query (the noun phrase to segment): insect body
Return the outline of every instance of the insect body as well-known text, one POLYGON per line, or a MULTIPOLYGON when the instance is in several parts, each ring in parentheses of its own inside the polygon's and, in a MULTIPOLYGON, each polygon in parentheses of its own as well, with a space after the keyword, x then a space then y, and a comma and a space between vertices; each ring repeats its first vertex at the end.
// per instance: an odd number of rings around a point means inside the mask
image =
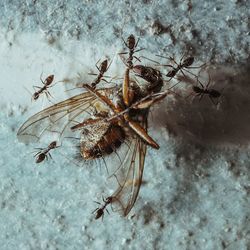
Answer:
POLYGON ((221 92, 218 91, 214 89, 209 88, 210 82, 210 74, 209 76, 209 80, 205 87, 197 77, 197 80, 201 87, 197 86, 194 86, 192 87, 193 91, 196 95, 196 97, 199 97, 200 102, 204 95, 208 95, 211 101, 214 105, 217 105, 219 103, 215 103, 214 100, 215 99, 217 99, 221 97, 221 92))
MULTIPOLYGON (((104 206, 103 204, 101 207, 94 210, 93 213, 96 213, 95 219, 97 219, 95 220, 99 219, 101 216, 103 220, 104 214, 105 209, 108 213, 109 213, 106 207, 110 204, 112 203, 113 199, 113 198, 111 195, 109 198, 108 196, 105 200, 103 197, 104 206)), ((98 202, 96 202, 96 203, 102 205, 98 202)))
MULTIPOLYGON (((108 118, 126 109, 127 107, 124 102, 122 87, 116 88, 108 88, 95 90, 91 86, 86 85, 87 92, 72 97, 64 101, 51 106, 32 116, 22 125, 17 134, 19 139, 26 142, 35 141, 39 140, 43 136, 53 136, 57 135, 61 138, 69 134, 76 133, 80 133, 80 145, 82 157, 87 160, 103 157, 119 149, 122 153, 118 152, 119 158, 119 163, 111 162, 109 167, 113 169, 110 178, 118 186, 112 195, 115 199, 114 204, 118 204, 122 209, 122 214, 125 216, 130 212, 137 198, 140 189, 147 146, 148 145, 156 149, 160 147, 147 132, 147 122, 149 107, 138 109, 132 109, 116 119, 108 121, 108 118), (127 180, 130 180, 131 185, 127 185, 127 180), (94 112, 94 116, 88 117, 94 112)), ((131 105, 151 93, 155 93, 159 92, 163 85, 163 80, 161 74, 158 70, 140 65, 136 65, 134 68, 135 73, 144 81, 142 86, 131 85, 131 91, 134 93, 129 101, 131 105)))
POLYGON ((213 99, 217 99, 217 98, 221 97, 221 93, 218 91, 214 89, 208 89, 207 87, 205 88, 201 88, 197 86, 193 86, 193 90, 196 94, 196 96, 200 96, 200 100, 202 99, 205 94, 207 94, 212 102, 216 105, 216 104, 213 100, 213 99))
POLYGON ((45 80, 44 82, 41 78, 40 76, 41 81, 44 85, 43 87, 35 86, 33 86, 39 89, 39 90, 34 93, 32 97, 33 100, 37 100, 39 98, 40 94, 45 93, 47 97, 47 98, 52 95, 48 92, 48 88, 51 84, 53 82, 54 76, 55 75, 49 75, 45 80))
MULTIPOLYGON (((93 86, 86 84, 82 86, 88 91, 72 97, 66 100, 53 105, 39 112, 28 119, 20 128, 17 135, 20 140, 26 142, 37 141, 42 137, 56 135, 61 138, 77 133, 80 134, 80 153, 83 159, 88 160, 99 158, 104 158, 111 161, 108 167, 111 174, 108 179, 116 186, 115 190, 112 195, 112 205, 119 206, 120 210, 125 217, 130 212, 136 201, 139 192, 142 179, 147 146, 158 149, 160 145, 147 133, 147 122, 150 105, 154 102, 148 102, 147 97, 143 105, 133 106, 145 97, 159 93, 163 85, 163 81, 162 74, 157 70, 151 67, 140 65, 131 66, 134 51, 139 41, 135 42, 133 34, 128 39, 126 44, 130 51, 126 72, 132 67, 133 70, 140 79, 140 83, 130 81, 129 77, 124 79, 122 86, 109 88, 97 89, 93 86), (113 152, 115 152, 114 157, 106 157, 113 152), (128 92, 123 90, 127 88, 128 92)), ((103 215, 107 205, 111 203, 111 200, 107 198, 102 207, 97 209, 96 219, 103 215)), ((38 153, 47 154, 51 148, 48 148, 38 153)))
MULTIPOLYGON (((99 68, 96 63, 96 68, 98 69, 99 73, 96 78, 91 84, 91 85, 94 89, 98 83, 100 83, 101 80, 107 81, 104 79, 103 78, 105 73, 108 69, 109 68, 108 63, 108 62, 109 61, 105 60, 100 64, 99 68)), ((97 74, 92 74, 95 75, 97 74)))
POLYGON ((58 142, 54 141, 50 143, 48 147, 44 149, 40 148, 39 149, 40 151, 35 155, 36 157, 36 163, 39 163, 43 161, 48 158, 48 154, 52 159, 50 152, 49 154, 49 151, 58 147, 57 144, 57 143, 58 142))
POLYGON ((192 56, 188 57, 184 59, 185 54, 184 54, 181 59, 179 63, 178 64, 174 58, 175 57, 167 57, 159 55, 156 56, 167 59, 173 62, 177 66, 175 67, 170 64, 159 64, 162 66, 171 67, 172 69, 166 75, 167 77, 171 77, 170 78, 169 82, 173 77, 175 77, 179 71, 185 76, 184 70, 185 71, 186 71, 190 74, 196 77, 197 76, 188 70, 188 69, 192 69, 199 68, 203 67, 205 64, 198 66, 192 66, 192 65, 194 61, 194 57, 192 56))
POLYGON ((133 58, 136 58, 139 62, 140 60, 135 55, 134 57, 134 53, 141 51, 142 49, 135 50, 137 46, 140 39, 139 38, 136 42, 135 36, 132 34, 127 38, 126 42, 123 38, 123 41, 125 45, 129 50, 129 52, 122 52, 118 54, 120 55, 125 54, 129 54, 128 58, 127 59, 125 64, 129 69, 133 69, 133 58))
POLYGON ((194 60, 194 57, 189 57, 185 59, 184 58, 183 63, 181 59, 181 62, 179 64, 175 62, 174 58, 171 58, 171 60, 173 60, 177 65, 177 67, 176 68, 172 66, 173 68, 172 70, 168 72, 166 76, 168 77, 172 77, 171 78, 175 76, 178 72, 184 68, 188 68, 189 67, 193 64, 194 60))

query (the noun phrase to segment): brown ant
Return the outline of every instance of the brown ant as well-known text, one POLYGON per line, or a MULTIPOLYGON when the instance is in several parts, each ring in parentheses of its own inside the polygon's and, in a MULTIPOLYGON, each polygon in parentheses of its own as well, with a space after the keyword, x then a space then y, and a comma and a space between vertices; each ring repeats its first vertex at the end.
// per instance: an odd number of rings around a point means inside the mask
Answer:
POLYGON ((162 66, 171 67, 172 69, 165 75, 168 77, 170 77, 170 81, 173 77, 175 77, 180 70, 185 77, 185 72, 184 74, 183 70, 186 71, 192 75, 193 75, 196 77, 198 77, 191 72, 187 70, 189 69, 200 68, 204 66, 206 64, 203 64, 199 66, 190 66, 192 65, 194 61, 194 57, 192 56, 190 56, 184 59, 185 54, 185 52, 181 58, 179 63, 177 63, 173 57, 167 57, 159 55, 156 56, 163 58, 168 59, 174 62, 177 66, 175 68, 174 66, 169 64, 161 65, 162 66))
POLYGON ((125 45, 129 50, 129 52, 122 52, 118 54, 120 55, 125 54, 129 54, 128 58, 125 63, 129 69, 133 69, 133 58, 135 58, 139 61, 141 60, 138 57, 134 56, 134 53, 138 52, 142 50, 143 50, 143 48, 141 49, 135 50, 137 46, 140 39, 139 37, 137 40, 137 42, 134 35, 132 34, 127 38, 126 42, 122 37, 122 39, 125 45))
MULTIPOLYGON (((95 220, 96 218, 96 220, 100 218, 101 216, 103 220, 104 214, 105 209, 108 213, 109 215, 109 212, 106 207, 108 205, 112 203, 113 199, 113 198, 114 197, 110 196, 105 199, 103 198, 104 205, 103 205, 99 208, 97 208, 91 213, 95 213, 96 212, 95 220)), ((97 202, 96 203, 100 205, 102 204, 98 202, 97 202)))
POLYGON ((50 158, 52 158, 50 153, 49 152, 49 151, 58 147, 60 146, 57 146, 57 142, 55 141, 54 141, 50 143, 47 148, 35 148, 41 150, 37 153, 36 153, 34 157, 36 157, 36 163, 39 163, 45 160, 46 159, 47 161, 48 157, 49 154, 50 158))
POLYGON ((209 80, 205 87, 199 80, 197 77, 197 80, 201 86, 202 87, 197 86, 193 86, 192 88, 194 93, 196 94, 195 97, 196 97, 200 96, 199 101, 201 101, 201 100, 206 93, 209 97, 211 101, 215 106, 216 104, 217 106, 218 102, 216 103, 215 104, 214 99, 221 97, 221 92, 218 91, 214 89, 209 89, 210 81, 210 74, 209 76, 209 80))
POLYGON ((106 59, 100 64, 99 68, 97 65, 99 61, 97 62, 95 66, 96 66, 96 67, 99 72, 99 74, 96 74, 90 73, 90 75, 97 75, 96 79, 91 83, 91 85, 94 89, 98 83, 102 80, 108 82, 104 79, 103 78, 105 73, 108 69, 110 67, 111 63, 108 65, 108 61, 106 59))
POLYGON ((173 65, 169 64, 161 64, 158 62, 151 59, 147 58, 143 56, 141 57, 146 58, 146 59, 156 63, 160 66, 162 66, 171 67, 172 69, 166 75, 167 77, 171 77, 170 78, 169 82, 173 77, 175 77, 180 70, 185 77, 185 72, 184 74, 183 70, 188 72, 196 77, 198 77, 191 72, 187 70, 189 69, 196 68, 200 68, 204 66, 205 64, 195 67, 193 66, 191 67, 194 61, 194 57, 192 56, 190 56, 184 59, 185 54, 183 54, 183 56, 181 58, 179 63, 177 63, 174 58, 175 57, 167 57, 160 55, 155 55, 158 57, 167 59, 172 61, 178 66, 174 67, 173 65))
POLYGON ((38 88, 39 90, 35 92, 32 96, 33 101, 34 100, 37 100, 39 98, 40 94, 45 93, 47 97, 47 98, 52 97, 48 90, 49 85, 53 82, 54 76, 55 75, 50 75, 43 81, 40 75, 40 78, 41 82, 45 85, 42 87, 37 86, 33 86, 34 88, 38 88))

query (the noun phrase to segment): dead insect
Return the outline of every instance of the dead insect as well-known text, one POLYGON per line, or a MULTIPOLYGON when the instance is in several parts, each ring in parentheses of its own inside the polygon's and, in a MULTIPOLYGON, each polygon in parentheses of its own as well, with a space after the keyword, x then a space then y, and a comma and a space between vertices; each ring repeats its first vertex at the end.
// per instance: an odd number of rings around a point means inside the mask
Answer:
MULTIPOLYGON (((92 213, 96 213, 95 219, 97 219, 95 220, 99 219, 101 216, 103 221, 104 213, 105 209, 109 215, 109 212, 106 207, 110 204, 112 203, 113 199, 113 198, 111 195, 109 198, 108 196, 105 200, 103 197, 103 201, 104 203, 100 208, 96 208, 92 213)), ((95 202, 100 205, 102 204, 99 202, 95 202)))
POLYGON ((79 94, 64 101, 51 106, 30 117, 20 128, 17 135, 20 140, 26 142, 37 141, 44 136, 54 136, 65 137, 74 132, 81 132, 80 143, 80 153, 85 160, 100 158, 115 152, 119 149, 119 163, 112 162, 109 167, 114 169, 109 179, 114 181, 117 187, 116 191, 112 195, 115 199, 114 204, 118 205, 125 217, 133 207, 139 193, 142 177, 147 145, 157 149, 160 147, 147 132, 147 119, 150 106, 130 110, 123 115, 109 121, 108 118, 123 111, 127 108, 124 99, 127 98, 132 105, 149 94, 156 93, 160 91, 163 85, 163 80, 160 71, 149 67, 138 65, 134 67, 135 73, 144 80, 144 85, 143 90, 135 83, 131 85, 131 91, 132 95, 124 96, 122 91, 122 87, 105 88, 96 90, 87 84, 83 86, 87 89, 87 92, 79 94), (129 179, 131 185, 126 185, 129 179), (93 117, 89 116, 94 113, 93 117))
MULTIPOLYGON (((111 161, 109 167, 113 173, 109 176, 108 181, 112 182, 116 187, 115 192, 109 197, 112 197, 112 205, 117 206, 124 216, 128 215, 135 203, 141 186, 147 146, 157 149, 159 149, 159 144, 147 133, 149 109, 154 102, 145 102, 133 109, 133 105, 147 96, 159 93, 163 85, 163 80, 161 72, 151 67, 147 67, 142 65, 131 66, 133 54, 137 45, 132 34, 126 44, 130 51, 126 73, 122 86, 114 87, 110 88, 96 89, 88 84, 81 85, 88 91, 51 106, 39 112, 28 119, 19 129, 17 135, 21 141, 37 141, 44 136, 57 136, 61 138, 73 133, 80 133, 80 153, 83 159, 87 160, 101 158, 106 159, 111 161), (129 79, 130 66, 143 83, 134 82, 129 79), (112 152, 116 153, 117 157, 108 157, 112 152), (115 114, 117 117, 110 120, 115 114), (128 112, 124 112, 127 108, 128 112)), ((104 205, 97 209, 96 219, 102 217, 107 206, 111 203, 111 199, 106 198, 104 205)))
POLYGON ((40 78, 41 82, 45 85, 42 87, 37 86, 33 86, 34 90, 36 88, 40 89, 39 90, 35 92, 32 96, 33 101, 34 100, 37 100, 39 98, 40 94, 45 93, 45 95, 46 95, 48 99, 50 95, 50 97, 52 97, 48 90, 48 86, 49 88, 52 82, 53 82, 54 76, 55 75, 50 75, 43 81, 40 75, 40 78))
POLYGON ((197 77, 197 80, 201 86, 202 87, 197 86, 193 86, 192 88, 194 93, 196 94, 195 97, 200 97, 199 100, 201 101, 204 95, 208 95, 211 101, 215 106, 216 104, 217 106, 218 102, 216 103, 215 104, 214 99, 217 99, 221 97, 221 92, 218 91, 214 89, 209 88, 210 82, 210 74, 209 76, 209 80, 205 87, 204 85, 203 85, 197 77))
POLYGON ((57 144, 57 143, 58 142, 54 141, 50 143, 47 148, 36 148, 40 150, 39 152, 35 154, 36 159, 36 163, 39 163, 45 160, 46 159, 47 161, 48 157, 49 154, 50 158, 52 158, 50 153, 49 152, 49 151, 58 147, 57 144))

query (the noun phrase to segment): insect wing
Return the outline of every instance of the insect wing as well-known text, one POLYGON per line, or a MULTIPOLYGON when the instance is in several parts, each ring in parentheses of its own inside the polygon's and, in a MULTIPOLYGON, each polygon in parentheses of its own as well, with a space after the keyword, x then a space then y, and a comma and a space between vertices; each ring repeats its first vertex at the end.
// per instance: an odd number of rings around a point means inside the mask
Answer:
MULTIPOLYGON (((109 178, 114 180, 118 186, 117 190, 112 194, 113 200, 111 205, 115 207, 117 204, 118 210, 121 210, 124 216, 128 215, 133 206, 136 201, 139 192, 143 174, 145 155, 146 155, 147 145, 137 136, 133 135, 133 138, 129 139, 127 144, 128 148, 122 159, 121 163, 119 167, 109 178)), ((145 122, 142 124, 144 128, 147 128, 147 122, 145 122)))
MULTIPOLYGON (((42 137, 46 135, 56 135, 60 137, 67 135, 67 133, 72 133, 70 127, 79 123, 85 120, 90 114, 94 112, 96 107, 100 108, 104 104, 95 96, 89 92, 85 92, 58 103, 43 110, 30 117, 18 130, 17 135, 19 140, 25 142, 36 142, 42 137)), ((112 94, 115 88, 107 88, 98 90, 101 94, 106 95, 112 94)))

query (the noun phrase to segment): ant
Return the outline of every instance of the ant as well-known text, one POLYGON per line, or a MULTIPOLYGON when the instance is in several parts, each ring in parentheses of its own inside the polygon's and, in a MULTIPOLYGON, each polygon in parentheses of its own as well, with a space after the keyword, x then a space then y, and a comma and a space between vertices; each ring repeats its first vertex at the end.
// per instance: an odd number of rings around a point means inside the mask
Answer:
POLYGON ((129 99, 132 99, 128 97, 131 96, 130 80, 129 71, 133 69, 134 68, 133 64, 133 60, 134 58, 139 61, 141 60, 133 54, 140 51, 144 49, 141 49, 135 50, 137 46, 140 39, 139 37, 136 42, 135 35, 131 34, 127 39, 127 41, 126 41, 122 38, 123 41, 125 45, 129 50, 129 52, 122 52, 118 54, 120 55, 125 54, 129 54, 128 58, 127 59, 125 63, 124 60, 121 56, 121 58, 122 60, 127 67, 126 68, 124 76, 124 80, 122 92, 124 97, 124 102, 126 106, 129 106, 130 102, 129 99))
POLYGON ((108 61, 106 59, 100 64, 99 68, 97 65, 99 61, 97 62, 95 66, 96 66, 96 67, 99 72, 99 74, 96 74, 90 73, 90 75, 97 75, 96 79, 91 83, 91 85, 94 89, 96 86, 101 80, 106 81, 105 79, 101 79, 103 78, 105 73, 109 68, 111 64, 111 62, 108 66, 108 61))
POLYGON ((37 86, 33 86, 35 89, 35 87, 39 89, 39 90, 35 92, 32 96, 33 101, 34 100, 37 100, 39 98, 40 94, 44 92, 46 95, 48 99, 50 95, 52 97, 48 90, 49 85, 53 82, 54 76, 55 75, 50 75, 43 81, 40 75, 40 78, 41 82, 45 85, 42 87, 37 86))
POLYGON ((175 77, 180 70, 185 77, 183 70, 186 71, 192 75, 197 76, 192 73, 193 72, 188 71, 188 69, 197 68, 202 68, 202 67, 207 64, 205 63, 199 66, 190 66, 192 65, 194 61, 194 57, 192 56, 186 57, 184 60, 185 53, 184 53, 180 60, 180 61, 178 64, 175 60, 174 57, 167 57, 159 55, 156 56, 163 58, 168 59, 174 62, 177 66, 175 68, 174 66, 169 64, 163 65, 160 66, 165 66, 173 68, 165 75, 168 77, 170 77, 170 81, 173 77, 175 77))
POLYGON ((193 86, 192 88, 195 94, 196 94, 195 97, 196 97, 200 96, 199 100, 201 101, 201 100, 205 94, 207 94, 214 105, 217 105, 218 103, 219 102, 215 103, 214 100, 220 97, 221 97, 221 92, 218 91, 214 89, 209 89, 210 81, 210 74, 209 76, 209 80, 205 87, 199 80, 197 77, 197 80, 201 86, 201 88, 197 86, 193 86))
POLYGON ((57 142, 55 141, 54 141, 50 143, 47 148, 35 148, 41 150, 37 153, 36 153, 34 157, 36 157, 36 163, 40 163, 40 162, 44 161, 45 158, 47 160, 48 158, 48 154, 50 157, 51 158, 52 158, 50 153, 49 152, 49 151, 58 147, 60 146, 57 146, 57 142))
POLYGON ((134 56, 134 53, 138 52, 142 50, 143 50, 143 48, 141 49, 135 50, 139 42, 140 38, 137 39, 137 42, 134 35, 132 34, 127 38, 126 42, 122 37, 122 39, 125 45, 129 50, 129 52, 122 52, 118 54, 120 55, 125 54, 129 54, 128 58, 125 63, 129 69, 133 69, 133 58, 135 58, 139 61, 141 60, 138 57, 134 56))
MULTIPOLYGON (((95 213, 96 212, 95 220, 96 218, 96 220, 100 218, 101 216, 103 221, 104 214, 104 210, 106 210, 108 213, 109 215, 109 212, 106 207, 108 205, 112 203, 113 199, 113 198, 114 197, 110 196, 105 199, 103 198, 104 205, 103 205, 99 208, 97 208, 91 213, 95 213)), ((97 202, 96 203, 100 205, 102 204, 98 202, 97 202)))

